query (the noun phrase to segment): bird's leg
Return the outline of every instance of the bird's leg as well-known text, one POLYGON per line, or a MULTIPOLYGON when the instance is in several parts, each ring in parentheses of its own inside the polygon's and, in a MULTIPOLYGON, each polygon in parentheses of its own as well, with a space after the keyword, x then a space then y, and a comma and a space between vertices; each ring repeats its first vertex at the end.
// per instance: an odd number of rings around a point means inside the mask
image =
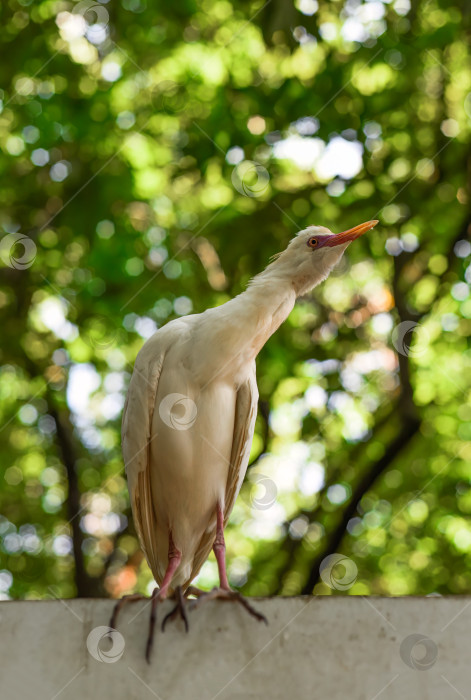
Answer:
POLYGON ((214 589, 208 593, 198 596, 198 600, 193 602, 191 607, 197 607, 205 600, 220 599, 238 602, 255 618, 268 624, 267 619, 250 605, 248 601, 237 591, 232 590, 229 584, 226 570, 225 551, 225 543, 223 530, 224 528, 224 516, 222 507, 218 503, 217 512, 217 521, 216 536, 213 548, 217 562, 220 582, 220 587, 214 589))
MULTIPOLYGON (((168 564, 160 589, 157 589, 153 592, 151 600, 151 612, 149 624, 149 630, 146 648, 146 659, 149 664, 153 644, 155 623, 157 619, 157 603, 164 600, 168 597, 168 590, 175 572, 181 561, 182 556, 181 551, 177 549, 173 541, 171 531, 169 535, 168 564)), ((168 615, 163 621, 167 619, 168 615)))
MULTIPOLYGON (((175 572, 181 561, 182 554, 175 546, 170 532, 169 538, 168 559, 168 563, 166 571, 160 587, 154 590, 150 599, 151 607, 151 611, 149 623, 149 629, 146 647, 146 660, 150 664, 150 657, 153 645, 154 634, 154 630, 157 618, 157 604, 161 601, 165 600, 169 595, 168 590, 175 572)), ((111 635, 112 629, 116 629, 117 619, 121 610, 127 603, 136 602, 140 600, 150 600, 147 596, 138 593, 124 596, 115 604, 109 625, 111 635)))
POLYGON ((168 564, 159 592, 159 599, 164 600, 168 595, 168 590, 176 570, 180 564, 182 556, 181 551, 177 549, 173 541, 172 534, 170 531, 169 537, 168 560, 168 564))

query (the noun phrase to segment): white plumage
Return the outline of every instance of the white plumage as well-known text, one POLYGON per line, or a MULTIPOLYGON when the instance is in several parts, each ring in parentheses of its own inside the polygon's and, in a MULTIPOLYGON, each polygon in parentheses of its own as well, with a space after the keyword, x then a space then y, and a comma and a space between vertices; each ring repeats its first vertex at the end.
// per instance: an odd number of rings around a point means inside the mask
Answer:
MULTIPOLYGON (((122 432, 122 444, 135 526, 148 563, 164 597, 180 586, 185 590, 208 557, 217 535, 217 508, 221 509, 225 526, 245 476, 256 418, 258 394, 255 375, 255 358, 267 340, 289 314, 298 295, 304 294, 326 277, 341 257, 349 242, 374 226, 376 222, 368 222, 336 236, 323 227, 311 227, 297 235, 285 250, 261 274, 254 278, 245 292, 222 306, 172 321, 156 332, 145 344, 137 356, 124 410, 122 432), (175 565, 164 581, 172 556, 175 565)), ((224 588, 225 571, 218 556, 221 583, 224 588)))

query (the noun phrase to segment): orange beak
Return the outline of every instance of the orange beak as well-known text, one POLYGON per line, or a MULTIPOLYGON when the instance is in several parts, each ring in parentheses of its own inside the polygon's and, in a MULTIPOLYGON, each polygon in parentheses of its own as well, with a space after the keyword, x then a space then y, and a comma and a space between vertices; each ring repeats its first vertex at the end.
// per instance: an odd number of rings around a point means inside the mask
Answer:
POLYGON ((366 222, 328 238, 324 245, 331 247, 344 243, 349 243, 373 228, 380 222, 377 220, 373 220, 366 222))

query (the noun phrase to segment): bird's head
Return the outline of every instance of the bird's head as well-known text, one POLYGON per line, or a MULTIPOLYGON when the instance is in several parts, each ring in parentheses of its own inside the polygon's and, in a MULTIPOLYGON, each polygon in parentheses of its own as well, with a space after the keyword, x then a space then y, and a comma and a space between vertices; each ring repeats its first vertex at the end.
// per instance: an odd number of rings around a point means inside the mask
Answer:
POLYGON ((278 271, 290 276, 298 295, 304 294, 325 279, 340 260, 347 246, 354 240, 374 227, 379 221, 373 220, 361 224, 337 234, 322 226, 311 226, 297 234, 295 238, 291 240, 286 250, 277 256, 272 268, 278 268, 278 271))

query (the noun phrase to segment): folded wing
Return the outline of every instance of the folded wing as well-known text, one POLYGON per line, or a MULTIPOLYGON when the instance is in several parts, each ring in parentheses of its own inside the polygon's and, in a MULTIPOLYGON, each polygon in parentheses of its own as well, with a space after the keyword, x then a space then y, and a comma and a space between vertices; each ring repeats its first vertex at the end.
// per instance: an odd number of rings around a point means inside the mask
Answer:
POLYGON ((158 567, 157 563, 156 520, 150 481, 150 446, 152 438, 151 429, 156 395, 165 355, 165 351, 156 343, 147 342, 137 357, 124 408, 122 423, 122 449, 126 470, 134 523, 143 550, 153 574, 157 578, 158 567))
MULTIPOLYGON (((231 459, 225 494, 224 515, 224 527, 226 525, 243 482, 248 464, 257 413, 258 397, 258 390, 255 371, 255 364, 254 362, 249 377, 240 387, 237 393, 231 459)), ((215 532, 215 522, 214 529, 206 532, 201 541, 194 559, 191 580, 195 577, 210 554, 214 542, 215 532)))

